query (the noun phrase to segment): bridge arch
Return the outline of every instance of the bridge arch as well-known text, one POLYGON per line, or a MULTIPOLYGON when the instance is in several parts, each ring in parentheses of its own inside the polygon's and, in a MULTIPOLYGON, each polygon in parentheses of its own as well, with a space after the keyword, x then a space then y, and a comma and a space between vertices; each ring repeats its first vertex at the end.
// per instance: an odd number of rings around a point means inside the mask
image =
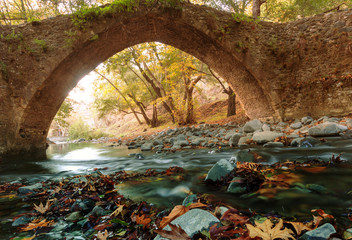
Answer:
POLYGON ((18 129, 19 136, 22 141, 31 142, 31 146, 40 149, 45 141, 48 130, 53 119, 61 104, 68 94, 76 85, 81 78, 96 68, 96 66, 110 57, 126 48, 140 43, 157 41, 177 48, 198 58, 220 74, 234 88, 237 95, 241 101, 249 117, 253 118, 273 115, 273 111, 262 89, 255 78, 233 54, 222 47, 218 42, 188 23, 174 17, 156 17, 145 15, 137 18, 131 18, 128 22, 115 24, 106 29, 94 33, 99 37, 95 40, 86 39, 80 43, 80 48, 74 50, 65 58, 56 67, 37 89, 24 110, 18 129))
POLYGON ((247 21, 236 22, 231 14, 184 2, 173 8, 165 8, 160 1, 155 1, 153 5, 144 4, 142 0, 134 11, 121 11, 108 16, 100 16, 88 23, 84 30, 77 28, 72 21, 72 16, 62 16, 17 26, 0 26, 1 35, 0 42, 0 135, 0 156, 30 154, 38 152, 45 154, 45 142, 48 129, 52 120, 65 97, 81 78, 110 56, 126 48, 140 43, 156 41, 176 47, 196 57, 208 65, 226 79, 236 92, 250 118, 259 118, 272 116, 284 119, 297 118, 308 115, 315 117, 326 115, 336 116, 349 114, 352 110, 351 104, 352 94, 351 60, 352 10, 323 14, 289 23, 281 24, 262 22, 258 25, 247 21), (46 48, 42 42, 48 43, 46 48))

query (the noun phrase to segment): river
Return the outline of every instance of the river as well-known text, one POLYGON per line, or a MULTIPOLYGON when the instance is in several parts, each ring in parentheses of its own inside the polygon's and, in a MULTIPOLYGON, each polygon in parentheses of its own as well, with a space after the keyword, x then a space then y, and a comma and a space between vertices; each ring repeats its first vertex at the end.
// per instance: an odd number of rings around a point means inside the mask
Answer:
MULTIPOLYGON (((310 159, 319 159, 327 162, 333 155, 342 154, 342 159, 347 161, 341 167, 337 166, 329 168, 322 172, 316 173, 310 173, 298 170, 303 185, 312 184, 319 184, 327 189, 325 194, 312 191, 300 192, 289 190, 278 192, 274 199, 256 195, 243 197, 235 194, 227 193, 225 189, 205 185, 202 180, 212 165, 221 159, 231 159, 239 149, 224 149, 220 151, 209 149, 188 150, 172 153, 168 152, 162 153, 146 152, 142 153, 138 150, 129 150, 124 147, 109 147, 100 144, 84 143, 51 145, 47 151, 48 159, 42 161, 27 159, 20 161, 0 162, 0 182, 9 182, 19 180, 24 183, 30 184, 50 179, 60 179, 64 177, 90 173, 96 168, 102 169, 103 174, 107 174, 121 170, 132 171, 144 171, 150 168, 161 171, 173 166, 179 166, 185 169, 186 173, 183 178, 177 180, 165 177, 143 179, 137 182, 128 182, 119 185, 120 193, 135 200, 145 200, 161 207, 170 207, 176 204, 180 204, 190 191, 214 195, 214 199, 242 208, 248 208, 253 211, 271 213, 286 216, 294 216, 298 218, 309 218, 311 209, 323 209, 336 217, 347 215, 348 209, 352 207, 352 139, 330 138, 323 146, 308 148, 295 148, 291 147, 269 148, 257 147, 249 149, 263 156, 268 164, 288 161, 304 161, 310 159)), ((3 214, 1 217, 10 217, 3 214)))

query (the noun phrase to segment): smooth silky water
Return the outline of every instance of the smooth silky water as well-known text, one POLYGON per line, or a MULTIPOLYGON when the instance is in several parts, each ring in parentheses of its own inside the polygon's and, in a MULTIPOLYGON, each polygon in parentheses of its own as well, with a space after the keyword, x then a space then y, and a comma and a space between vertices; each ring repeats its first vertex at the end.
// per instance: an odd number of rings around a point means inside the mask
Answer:
MULTIPOLYGON (((335 157, 342 152, 342 159, 347 161, 341 166, 335 166, 318 173, 309 173, 302 171, 297 171, 303 184, 319 184, 329 189, 327 194, 306 193, 289 190, 278 192, 274 198, 267 198, 257 195, 244 198, 236 194, 227 193, 225 188, 207 186, 203 182, 204 177, 213 164, 222 159, 231 159, 239 149, 224 149, 220 152, 209 149, 191 150, 186 150, 173 153, 166 153, 143 152, 144 159, 139 159, 132 155, 141 151, 139 150, 129 150, 124 147, 108 147, 103 145, 87 143, 51 145, 47 151, 48 160, 34 161, 27 159, 20 161, 0 162, 0 179, 1 183, 19 180, 28 184, 53 179, 59 179, 70 176, 92 173, 95 168, 102 169, 102 173, 107 174, 122 170, 143 172, 151 168, 161 172, 172 166, 179 166, 186 170, 182 177, 164 176, 145 178, 125 182, 117 186, 119 192, 125 196, 137 201, 146 201, 154 204, 159 207, 171 207, 180 203, 190 192, 210 194, 216 200, 236 207, 248 209, 261 213, 279 214, 283 216, 292 216, 299 219, 311 219, 311 209, 322 209, 338 218, 346 218, 349 210, 352 206, 352 140, 343 140, 339 138, 330 138, 324 146, 309 148, 268 148, 258 147, 249 149, 261 155, 266 159, 268 164, 288 161, 303 161, 311 159, 329 160, 334 153, 335 157)), ((25 203, 0 198, 0 220, 8 219, 19 214, 18 209, 25 203)))

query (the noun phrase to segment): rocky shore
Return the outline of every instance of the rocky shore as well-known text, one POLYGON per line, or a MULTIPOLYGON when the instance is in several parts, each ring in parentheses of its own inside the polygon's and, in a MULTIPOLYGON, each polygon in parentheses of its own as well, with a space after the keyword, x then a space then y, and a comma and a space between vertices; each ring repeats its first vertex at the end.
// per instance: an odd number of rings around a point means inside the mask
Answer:
MULTIPOLYGON (((291 122, 281 122, 275 123, 263 122, 256 119, 248 122, 242 126, 232 123, 228 123, 223 125, 215 124, 201 124, 197 126, 190 126, 172 129, 168 129, 152 135, 139 136, 132 139, 110 139, 104 138, 97 140, 93 140, 93 142, 109 142, 109 146, 126 146, 130 149, 141 149, 141 151, 175 151, 184 149, 201 148, 238 147, 243 147, 255 145, 262 145, 265 147, 282 147, 286 146, 299 147, 310 147, 318 145, 325 141, 323 137, 331 137, 340 136, 344 138, 348 138, 352 137, 352 131, 350 130, 352 126, 352 119, 347 117, 342 118, 328 117, 323 117, 315 120, 308 116, 291 122)), ((79 140, 84 142, 84 139, 79 140)))

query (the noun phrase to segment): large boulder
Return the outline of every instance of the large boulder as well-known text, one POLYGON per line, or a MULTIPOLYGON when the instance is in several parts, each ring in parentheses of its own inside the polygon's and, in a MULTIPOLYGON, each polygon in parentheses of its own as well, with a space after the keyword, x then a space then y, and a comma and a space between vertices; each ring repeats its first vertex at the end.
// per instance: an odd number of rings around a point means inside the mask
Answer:
POLYGON ((329 223, 325 223, 325 224, 321 226, 314 230, 306 232, 300 238, 300 239, 305 240, 325 240, 329 239, 332 234, 336 233, 336 231, 334 227, 329 223))
POLYGON ((241 134, 237 133, 236 133, 234 134, 233 134, 229 140, 229 144, 231 147, 236 146, 237 146, 240 138, 241 138, 241 134))
POLYGON ((17 190, 19 194, 31 194, 42 189, 43 186, 42 183, 38 183, 28 186, 24 186, 17 189, 19 190, 17 190))
POLYGON ((283 136, 283 134, 281 133, 270 131, 266 131, 264 132, 257 132, 253 134, 252 140, 260 144, 268 142, 272 142, 273 141, 277 138, 283 136))
POLYGON ((320 124, 309 129, 308 132, 309 135, 315 137, 336 136, 338 136, 340 132, 347 130, 347 127, 336 123, 330 122, 326 122, 321 124, 320 124))
MULTIPOLYGON (((211 226, 215 224, 220 222, 214 215, 207 211, 199 209, 193 209, 177 218, 171 222, 173 225, 177 225, 179 226, 191 237, 197 233, 203 231, 203 230, 208 231, 211 226)), ((153 240, 167 240, 167 238, 164 238, 159 235, 153 240)), ((162 229, 170 231, 172 229, 168 226, 167 226, 162 229)))
POLYGON ((259 120, 256 119, 252 120, 246 123, 243 127, 243 131, 247 133, 252 132, 254 132, 258 130, 261 130, 263 123, 259 120))
POLYGON ((208 174, 205 179, 206 180, 216 181, 219 180, 227 175, 235 168, 233 164, 231 164, 228 160, 222 159, 221 159, 209 170, 208 174))

